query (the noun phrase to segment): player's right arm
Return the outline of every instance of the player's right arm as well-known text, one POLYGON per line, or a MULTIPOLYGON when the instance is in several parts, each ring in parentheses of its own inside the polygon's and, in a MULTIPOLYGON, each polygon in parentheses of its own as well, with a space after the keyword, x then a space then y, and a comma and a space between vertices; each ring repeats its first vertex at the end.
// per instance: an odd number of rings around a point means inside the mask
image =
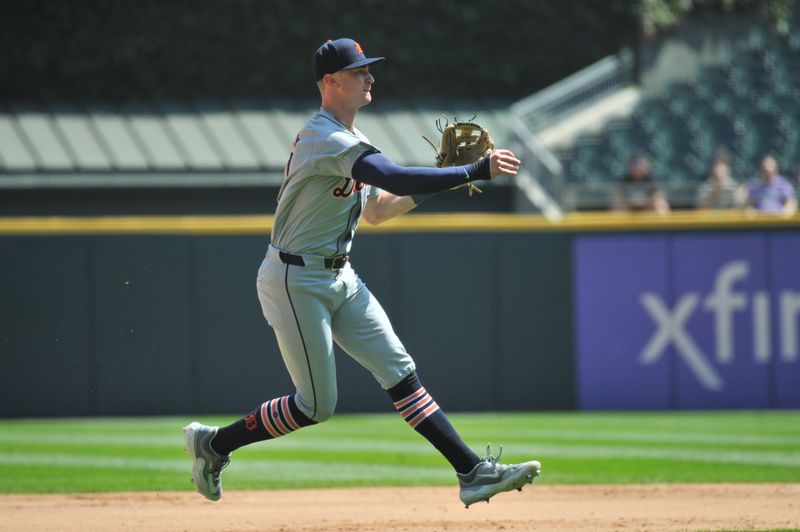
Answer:
POLYGON ((351 174, 355 180, 380 188, 397 196, 409 196, 413 194, 429 194, 439 192, 477 180, 488 180, 502 174, 515 175, 519 167, 519 162, 509 150, 496 150, 491 156, 470 164, 444 168, 422 167, 407 167, 398 165, 380 152, 368 152, 361 156, 353 166, 351 174))

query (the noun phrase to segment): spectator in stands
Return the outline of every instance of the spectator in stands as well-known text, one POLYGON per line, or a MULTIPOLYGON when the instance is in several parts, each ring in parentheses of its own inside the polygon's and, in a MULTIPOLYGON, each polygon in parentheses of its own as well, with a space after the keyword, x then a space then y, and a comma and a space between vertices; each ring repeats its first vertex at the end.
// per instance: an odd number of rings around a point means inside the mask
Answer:
POLYGON ((670 212, 670 206, 663 191, 657 186, 652 177, 650 160, 643 154, 634 154, 627 163, 627 171, 614 191, 612 202, 612 209, 618 212, 649 212, 665 214, 670 212))
POLYGON ((744 186, 731 176, 731 170, 728 157, 724 154, 718 154, 712 161, 711 172, 705 181, 698 189, 696 197, 696 208, 719 210, 744 207, 747 192, 744 186))
POLYGON ((797 199, 795 189, 787 179, 780 175, 777 161, 772 155, 767 155, 762 159, 760 176, 753 177, 747 184, 747 196, 746 205, 747 209, 787 216, 793 215, 797 209, 797 199))

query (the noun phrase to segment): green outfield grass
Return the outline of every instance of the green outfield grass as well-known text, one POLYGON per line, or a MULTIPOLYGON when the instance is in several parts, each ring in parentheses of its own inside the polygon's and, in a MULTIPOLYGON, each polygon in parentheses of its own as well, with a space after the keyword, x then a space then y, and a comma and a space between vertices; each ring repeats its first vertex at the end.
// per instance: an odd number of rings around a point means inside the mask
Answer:
MULTIPOLYGON (((800 482, 800 411, 779 412, 462 414, 450 417, 467 442, 480 454, 490 441, 495 455, 503 443, 503 461, 541 460, 544 484, 685 482, 800 482)), ((0 492, 81 492, 190 489, 190 461, 183 449, 182 428, 192 417, 47 420, 0 420, 0 492)), ((228 489, 381 485, 452 485, 455 479, 447 463, 395 414, 378 415, 339 415, 327 422, 274 441, 264 442, 237 451, 225 475, 225 485, 228 489)), ((200 417, 203 422, 221 424, 231 421, 233 417, 200 417)))

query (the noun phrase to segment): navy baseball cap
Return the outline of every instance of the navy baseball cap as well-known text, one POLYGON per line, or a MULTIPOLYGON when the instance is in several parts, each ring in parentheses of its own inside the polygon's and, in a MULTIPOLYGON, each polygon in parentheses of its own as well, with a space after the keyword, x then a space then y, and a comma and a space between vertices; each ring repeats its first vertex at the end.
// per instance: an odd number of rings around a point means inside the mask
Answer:
POLYGON ((384 57, 369 58, 365 57, 362 47, 358 42, 348 38, 341 38, 334 40, 329 40, 317 49, 314 56, 314 69, 317 82, 321 80, 325 74, 331 74, 338 71, 359 68, 371 64, 384 61, 384 57))

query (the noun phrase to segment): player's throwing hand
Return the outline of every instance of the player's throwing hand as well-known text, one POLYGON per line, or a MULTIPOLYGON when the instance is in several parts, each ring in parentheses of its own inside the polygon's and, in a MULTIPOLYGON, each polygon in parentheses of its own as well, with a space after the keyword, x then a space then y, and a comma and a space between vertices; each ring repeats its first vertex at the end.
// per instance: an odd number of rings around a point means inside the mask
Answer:
POLYGON ((504 149, 493 150, 490 156, 490 165, 491 177, 495 178, 501 175, 516 175, 519 169, 521 162, 511 151, 504 149))

